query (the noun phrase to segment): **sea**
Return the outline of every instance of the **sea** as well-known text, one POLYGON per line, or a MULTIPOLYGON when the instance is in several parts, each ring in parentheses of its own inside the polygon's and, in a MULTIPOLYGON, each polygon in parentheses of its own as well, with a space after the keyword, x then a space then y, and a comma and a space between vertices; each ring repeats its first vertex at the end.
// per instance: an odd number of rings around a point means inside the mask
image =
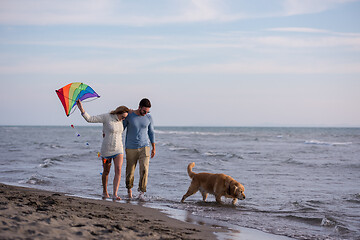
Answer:
MULTIPOLYGON (((275 236, 274 240, 284 237, 295 239, 360 239, 360 128, 313 128, 271 127, 155 127, 157 154, 150 162, 148 185, 145 201, 140 203, 136 198, 136 187, 134 188, 135 198, 131 203, 159 209, 178 219, 199 224, 210 224, 215 227, 227 226, 236 233, 236 229, 251 229, 275 236), (246 199, 232 206, 231 199, 223 199, 223 205, 217 204, 213 196, 209 196, 207 202, 203 202, 200 192, 186 199, 185 203, 179 203, 191 182, 186 170, 190 162, 195 162, 194 172, 224 173, 231 176, 245 186, 246 199)), ((102 140, 102 125, 94 126, 0 126, 0 183, 54 191, 87 198, 100 199, 102 193, 101 180, 102 164, 98 154, 102 140)), ((119 194, 126 203, 125 172, 126 164, 124 159, 119 194)), ((112 193, 112 180, 114 173, 112 169, 109 180, 109 192, 112 193)), ((233 234, 229 239, 242 239, 240 235, 233 234)), ((138 184, 138 172, 136 172, 134 186, 138 184)))

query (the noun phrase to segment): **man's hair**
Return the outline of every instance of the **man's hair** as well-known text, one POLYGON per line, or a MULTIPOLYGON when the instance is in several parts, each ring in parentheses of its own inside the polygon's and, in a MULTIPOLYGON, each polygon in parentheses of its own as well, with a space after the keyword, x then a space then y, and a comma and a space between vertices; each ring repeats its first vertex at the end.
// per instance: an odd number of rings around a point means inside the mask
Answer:
POLYGON ((139 107, 146 107, 151 108, 151 103, 149 99, 145 98, 141 100, 139 104, 139 107))

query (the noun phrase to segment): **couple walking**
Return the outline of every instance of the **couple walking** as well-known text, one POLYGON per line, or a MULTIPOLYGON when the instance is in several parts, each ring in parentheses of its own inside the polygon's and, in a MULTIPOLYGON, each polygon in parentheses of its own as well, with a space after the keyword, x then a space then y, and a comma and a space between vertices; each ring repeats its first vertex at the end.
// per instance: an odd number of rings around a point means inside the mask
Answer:
POLYGON ((119 107, 109 113, 94 116, 90 116, 83 108, 81 101, 77 101, 78 108, 86 121, 90 123, 103 123, 103 140, 100 153, 103 161, 103 172, 102 176, 103 194, 103 199, 109 198, 107 187, 108 178, 111 166, 112 160, 114 161, 115 169, 115 174, 113 182, 113 200, 122 200, 117 194, 120 182, 124 153, 122 139, 122 132, 127 129, 125 142, 126 160, 126 186, 129 198, 132 198, 132 190, 134 179, 134 174, 137 163, 139 162, 140 177, 139 184, 139 198, 143 198, 146 189, 150 158, 154 157, 156 153, 154 131, 152 118, 150 114, 151 102, 145 98, 140 101, 138 109, 133 111, 124 106, 119 107), (151 141, 152 149, 150 154, 150 143, 151 141))

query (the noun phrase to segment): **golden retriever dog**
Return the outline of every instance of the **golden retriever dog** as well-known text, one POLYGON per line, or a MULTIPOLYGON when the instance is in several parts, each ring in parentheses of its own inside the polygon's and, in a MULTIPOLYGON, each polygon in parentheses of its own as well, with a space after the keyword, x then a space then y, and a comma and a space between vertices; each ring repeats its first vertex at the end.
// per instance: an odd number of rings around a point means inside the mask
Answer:
POLYGON ((203 197, 204 202, 205 201, 209 193, 215 195, 216 201, 221 204, 221 197, 224 196, 228 198, 232 198, 233 199, 232 203, 234 206, 238 199, 243 200, 245 199, 244 186, 229 176, 224 174, 200 173, 194 173, 191 169, 195 166, 195 162, 189 164, 187 170, 190 177, 192 181, 186 194, 182 198, 181 203, 188 197, 194 194, 198 191, 200 191, 203 197))

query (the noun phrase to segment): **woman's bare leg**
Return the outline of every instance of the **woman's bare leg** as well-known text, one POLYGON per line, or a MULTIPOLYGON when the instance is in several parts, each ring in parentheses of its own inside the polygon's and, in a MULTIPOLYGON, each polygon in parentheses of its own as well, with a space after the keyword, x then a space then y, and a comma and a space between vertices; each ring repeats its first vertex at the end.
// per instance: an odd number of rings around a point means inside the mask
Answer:
POLYGON ((105 159, 105 162, 103 162, 103 171, 102 178, 103 194, 103 199, 109 198, 109 195, 107 189, 108 178, 111 166, 111 161, 109 164, 105 159))
POLYGON ((113 182, 113 200, 121 200, 121 198, 117 196, 117 194, 120 182, 121 176, 121 172, 123 161, 123 154, 118 154, 114 159, 114 165, 115 174, 113 182))

